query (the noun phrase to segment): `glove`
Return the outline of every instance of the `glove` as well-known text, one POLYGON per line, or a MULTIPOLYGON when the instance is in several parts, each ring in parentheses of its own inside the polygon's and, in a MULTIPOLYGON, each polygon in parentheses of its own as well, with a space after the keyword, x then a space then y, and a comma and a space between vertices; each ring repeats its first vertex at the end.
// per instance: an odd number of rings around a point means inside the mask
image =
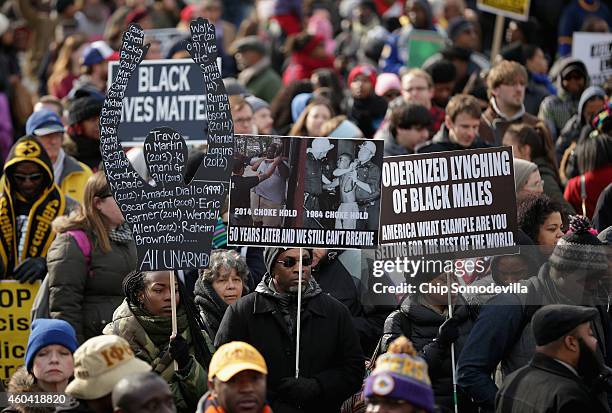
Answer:
POLYGON ((285 377, 280 380, 280 383, 276 391, 282 399, 292 402, 297 402, 301 404, 307 404, 312 402, 321 395, 321 387, 316 379, 300 377, 296 379, 292 377, 285 377))
POLYGON ((14 271, 14 278, 21 283, 30 282, 31 284, 35 282, 34 281, 43 279, 47 273, 47 269, 46 260, 44 257, 31 257, 23 261, 14 271))
POLYGON ((186 340, 182 336, 178 335, 176 337, 170 340, 169 347, 169 352, 172 358, 177 362, 179 370, 184 370, 187 366, 190 360, 189 346, 186 340))
POLYGON ((435 341, 439 343, 444 345, 448 345, 456 340, 459 336, 459 327, 460 321, 455 318, 451 317, 444 322, 439 328, 439 331, 435 341))

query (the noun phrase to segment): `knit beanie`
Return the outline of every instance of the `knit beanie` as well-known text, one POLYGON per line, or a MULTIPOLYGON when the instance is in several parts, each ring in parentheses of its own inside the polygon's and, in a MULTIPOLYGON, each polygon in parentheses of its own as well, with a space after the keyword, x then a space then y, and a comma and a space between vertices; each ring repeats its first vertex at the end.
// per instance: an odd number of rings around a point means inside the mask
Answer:
POLYGON ((603 244, 592 231, 588 219, 582 216, 575 215, 570 217, 570 228, 567 234, 558 241, 549 259, 550 265, 556 269, 562 271, 585 270, 589 272, 599 272, 606 271, 608 267, 606 252, 603 244))
POLYGON ((357 65, 350 71, 347 80, 347 84, 350 85, 358 75, 363 75, 368 77, 374 89, 376 86, 377 75, 376 70, 374 67, 367 65, 357 65))
POLYGON ((25 363, 28 372, 32 372, 35 355, 43 348, 47 346, 56 344, 61 345, 68 349, 71 353, 75 352, 78 346, 75 330, 68 322, 58 319, 37 319, 32 323, 31 332, 28 341, 25 357, 25 363))
POLYGON ((378 96, 382 96, 386 93, 391 90, 395 90, 402 91, 400 79, 396 74, 392 73, 381 73, 377 78, 376 83, 375 92, 378 96))
POLYGON ((272 269, 278 256, 285 251, 286 251, 290 248, 269 247, 264 249, 264 261, 268 274, 272 275, 272 269))
POLYGON ((370 376, 366 379, 364 393, 365 398, 380 397, 406 401, 418 409, 423 409, 429 412, 435 412, 434 396, 429 377, 427 362, 418 356, 411 342, 406 337, 402 336, 390 344, 388 352, 382 355, 377 359, 375 368, 370 376))
POLYGON ((514 165, 514 173, 515 187, 517 192, 521 190, 526 184, 532 172, 539 170, 538 169, 537 165, 529 161, 524 160, 515 158, 513 161, 514 165))
POLYGON ((95 116, 99 116, 104 102, 93 96, 85 96, 73 100, 68 109, 68 122, 71 126, 86 120, 95 116))

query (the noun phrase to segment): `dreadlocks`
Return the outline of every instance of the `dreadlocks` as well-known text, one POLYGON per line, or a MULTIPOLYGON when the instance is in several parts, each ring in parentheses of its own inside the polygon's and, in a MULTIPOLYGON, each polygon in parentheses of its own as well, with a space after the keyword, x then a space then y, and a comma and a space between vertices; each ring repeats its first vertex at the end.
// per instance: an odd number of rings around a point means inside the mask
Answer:
MULTIPOLYGON (((205 325, 200 315, 195 306, 192 295, 181 280, 177 278, 180 300, 178 305, 183 307, 187 316, 189 330, 191 335, 192 341, 191 343, 193 347, 196 359, 206 368, 209 364, 212 356, 209 350, 204 337, 201 331, 206 331, 205 325)), ((142 307, 142 304, 139 299, 139 295, 145 290, 146 272, 132 271, 125 278, 122 285, 123 291, 128 303, 133 306, 142 307)))

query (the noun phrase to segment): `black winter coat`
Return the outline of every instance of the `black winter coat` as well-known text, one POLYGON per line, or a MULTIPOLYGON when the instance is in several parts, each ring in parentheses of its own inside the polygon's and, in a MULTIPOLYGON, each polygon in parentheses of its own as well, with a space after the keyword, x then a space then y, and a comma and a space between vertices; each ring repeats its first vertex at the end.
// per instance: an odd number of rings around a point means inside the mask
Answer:
POLYGON ((249 294, 228 307, 222 320, 215 341, 216 348, 224 344, 235 340, 247 342, 257 348, 266 361, 268 369, 267 385, 268 399, 275 413, 303 411, 301 412, 338 413, 341 403, 360 389, 364 375, 364 358, 357 333, 352 324, 349 312, 344 305, 328 295, 320 293, 302 302, 300 357, 300 377, 317 379, 323 392, 321 397, 299 410, 288 408, 282 403, 276 390, 282 378, 295 377, 295 336, 289 336, 287 324, 281 313, 278 301, 274 298, 261 293, 261 287, 270 277, 266 276, 258 286, 255 293, 249 294))
MULTIPOLYGON (((443 345, 433 340, 438 336, 439 327, 446 321, 446 317, 431 308, 419 303, 414 296, 406 298, 402 303, 400 309, 391 313, 385 322, 383 339, 381 345, 382 351, 386 351, 390 343, 396 338, 403 335, 410 339, 415 348, 428 364, 428 371, 434 392, 435 400, 441 412, 454 411, 453 402, 453 385, 452 362, 450 345, 443 345)), ((455 361, 461 352, 473 325, 472 316, 468 306, 463 297, 458 296, 458 304, 453 307, 453 318, 459 319, 459 337, 454 341, 455 361)), ((459 403, 461 413, 474 411, 472 406, 468 399, 460 394, 459 403)))
POLYGON ((540 353, 536 353, 530 363, 507 377, 497 394, 495 404, 497 413, 538 413, 545 412, 566 413, 587 412, 591 413, 608 412, 607 406, 603 406, 598 397, 592 394, 584 382, 566 367, 553 359, 540 353))

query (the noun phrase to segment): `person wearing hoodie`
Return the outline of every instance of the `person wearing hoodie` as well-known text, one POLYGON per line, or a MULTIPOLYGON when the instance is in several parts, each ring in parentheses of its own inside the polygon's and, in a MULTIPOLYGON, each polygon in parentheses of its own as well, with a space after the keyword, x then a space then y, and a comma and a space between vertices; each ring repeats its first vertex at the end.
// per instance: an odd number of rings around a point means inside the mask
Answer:
POLYGON ((416 30, 425 30, 440 33, 443 31, 435 25, 433 21, 433 15, 430 3, 426 0, 409 0, 405 2, 404 15, 408 17, 407 24, 391 33, 388 37, 382 56, 383 61, 382 66, 384 72, 391 72, 399 75, 400 69, 407 65, 409 54, 408 47, 410 38, 416 30))
POLYGON ((392 102, 390 111, 387 123, 379 130, 375 136, 376 139, 384 139, 384 155, 389 156, 413 154, 417 146, 426 142, 429 136, 429 128, 432 123, 432 118, 429 110, 425 107, 416 103, 407 103, 402 99, 398 99, 392 102))
POLYGON ((275 413, 304 412, 336 413, 344 401, 359 390, 364 376, 364 358, 357 333, 352 323, 349 311, 343 304, 323 293, 311 274, 312 255, 309 250, 296 248, 266 248, 264 254, 267 272, 252 294, 247 295, 228 307, 215 338, 216 348, 232 341, 243 341, 255 347, 265 359, 268 366, 267 397, 275 413), (297 292, 301 288, 301 315, 299 377, 295 379, 296 349, 297 292), (300 259, 303 265, 301 286, 299 281, 300 259))
POLYGON ((44 148, 34 136, 25 136, 18 140, 11 149, 4 167, 4 174, 0 179, 0 187, 3 191, 0 195, 0 217, 2 217, 2 231, 0 231, 0 279, 16 279, 22 282, 39 280, 43 278, 47 272, 46 255, 55 235, 51 223, 54 219, 67 213, 77 207, 78 203, 70 197, 63 194, 54 180, 53 166, 49 157, 44 148))
POLYGON ((512 146, 514 157, 535 163, 537 166, 544 185, 543 189, 544 193, 554 200, 562 205, 564 210, 568 213, 575 213, 574 209, 563 197, 563 189, 554 157, 552 140, 545 125, 542 121, 538 121, 534 127, 524 124, 517 124, 510 126, 504 135, 502 144, 508 146, 512 146))
POLYGON ((469 149, 487 148, 491 146, 482 141, 478 135, 479 126, 482 113, 478 100, 473 96, 464 94, 459 94, 452 97, 446 108, 445 123, 431 140, 416 149, 416 153, 425 153, 469 149))
POLYGON ((212 252, 210 256, 209 267, 200 271, 199 277, 196 282, 194 292, 194 301, 200 313, 210 337, 215 337, 222 318, 228 306, 234 303, 248 292, 247 284, 249 275, 249 270, 243 257, 233 250, 217 250, 212 252))
POLYGON ((172 272, 166 271, 145 272, 133 271, 124 278, 123 285, 125 300, 115 311, 111 321, 103 330, 104 335, 116 335, 126 340, 129 344, 136 357, 148 363, 170 386, 178 412, 185 413, 194 411, 200 398, 206 391, 207 367, 214 351, 210 338, 204 330, 197 311, 182 282, 177 279, 174 286, 178 288, 176 299, 177 334, 173 337, 172 332, 171 283, 169 278, 174 276, 172 272))
MULTIPOLYGON (((591 122, 592 118, 606 108, 606 104, 607 98, 606 93, 600 86, 590 86, 584 90, 580 97, 577 113, 572 116, 564 126, 555 144, 555 149, 556 161, 560 164, 567 164, 569 156, 573 151, 580 136, 591 131, 591 122)), ((562 171, 563 175, 567 176, 566 171, 562 171)), ((571 173, 568 179, 572 177, 571 173)))
POLYGON ((358 65, 349 72, 347 83, 350 89, 351 97, 348 107, 348 113, 350 120, 354 121, 359 128, 363 133, 365 138, 372 138, 384 118, 387 108, 387 102, 383 97, 376 95, 375 91, 376 81, 376 69, 367 65, 358 65))
MULTIPOLYGON (((456 355, 460 354, 472 327, 473 318, 467 303, 462 295, 452 293, 453 316, 449 318, 449 295, 432 292, 434 286, 447 286, 448 276, 453 284, 458 282, 454 274, 449 275, 432 268, 433 271, 411 274, 412 278, 406 280, 416 287, 416 293, 407 295, 400 304, 400 308, 389 315, 385 321, 381 345, 381 352, 386 352, 388 347, 391 342, 402 335, 406 337, 414 344, 415 348, 428 364, 428 368, 436 403, 442 412, 453 412, 453 379, 451 353, 451 344, 454 344, 454 350, 456 355)), ((475 411, 469 400, 459 393, 459 411, 464 412, 470 412, 475 411)))
POLYGON ((494 66, 490 71, 487 77, 488 94, 490 99, 488 108, 482 113, 479 134, 483 141, 495 146, 501 145, 505 131, 511 124, 524 123, 533 127, 537 121, 536 117, 526 112, 524 106, 525 90, 528 80, 527 72, 520 63, 504 60, 494 66))
POLYGON ((581 60, 573 58, 565 58, 556 62, 551 71, 551 78, 557 82, 557 95, 548 96, 542 101, 537 117, 545 121, 555 142, 563 128, 568 121, 577 111, 580 98, 583 92, 588 85, 589 81, 586 66, 581 60))

